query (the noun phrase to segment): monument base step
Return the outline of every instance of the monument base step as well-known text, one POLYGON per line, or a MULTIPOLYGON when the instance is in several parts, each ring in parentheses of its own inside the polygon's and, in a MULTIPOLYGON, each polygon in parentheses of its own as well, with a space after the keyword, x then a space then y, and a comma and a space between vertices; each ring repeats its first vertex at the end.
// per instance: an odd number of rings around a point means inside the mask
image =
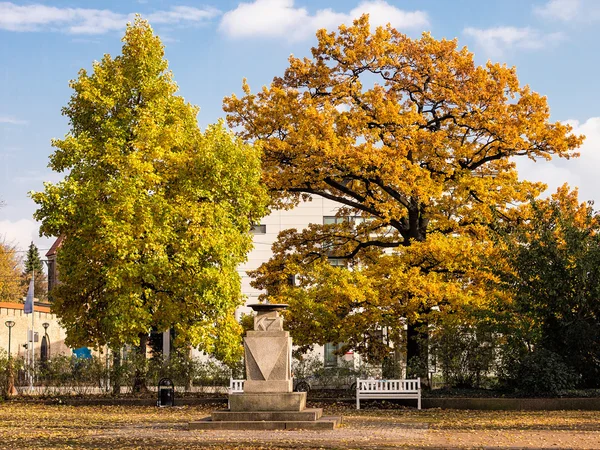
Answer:
POLYGON ((262 412, 275 411, 299 412, 304 410, 306 406, 306 392, 280 392, 248 393, 244 392, 242 393, 233 393, 229 395, 230 410, 238 412, 255 412, 260 411, 262 412))
POLYGON ((316 421, 322 417, 322 408, 311 408, 300 411, 257 411, 251 412, 223 410, 217 411, 213 411, 211 416, 213 422, 227 421, 230 422, 258 421, 277 422, 316 421))
POLYGON ((314 421, 212 421, 211 417, 207 417, 199 421, 189 422, 189 430, 293 430, 308 429, 331 430, 339 426, 342 422, 342 416, 324 416, 319 419, 314 421))

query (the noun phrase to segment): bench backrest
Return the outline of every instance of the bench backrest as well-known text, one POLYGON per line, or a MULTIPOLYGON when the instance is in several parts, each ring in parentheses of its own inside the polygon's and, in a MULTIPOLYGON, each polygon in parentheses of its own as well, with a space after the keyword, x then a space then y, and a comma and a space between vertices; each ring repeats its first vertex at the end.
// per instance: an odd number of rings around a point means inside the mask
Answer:
POLYGON ((417 392, 420 388, 420 379, 398 380, 365 380, 357 379, 357 391, 362 392, 417 392))
POLYGON ((244 382, 246 380, 240 379, 230 379, 230 392, 243 392, 243 388, 244 382))

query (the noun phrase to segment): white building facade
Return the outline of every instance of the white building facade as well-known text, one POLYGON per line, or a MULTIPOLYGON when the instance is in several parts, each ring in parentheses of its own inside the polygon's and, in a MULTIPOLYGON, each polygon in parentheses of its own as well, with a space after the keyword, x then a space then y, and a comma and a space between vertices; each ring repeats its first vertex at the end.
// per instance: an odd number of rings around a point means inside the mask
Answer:
MULTIPOLYGON (((277 239, 278 234, 282 231, 293 228, 299 231, 307 227, 311 224, 323 224, 328 218, 336 215, 340 205, 333 201, 315 196, 312 201, 303 202, 291 210, 275 210, 269 215, 263 218, 254 230, 254 248, 248 256, 248 261, 237 269, 242 279, 242 292, 247 298, 247 303, 258 303, 258 297, 262 292, 250 286, 251 278, 247 275, 247 271, 254 270, 272 257, 271 247, 277 239)), ((238 313, 251 311, 251 308, 242 308, 238 313)))
MULTIPOLYGON (((311 201, 302 202, 295 208, 288 210, 275 210, 269 215, 263 218, 260 223, 254 229, 254 248, 248 256, 247 262, 238 268, 242 283, 242 293, 246 298, 246 304, 258 303, 258 296, 264 292, 253 288, 250 284, 252 280, 246 272, 257 269, 263 263, 268 261, 273 254, 271 248, 281 231, 289 229, 295 229, 299 231, 306 228, 311 224, 318 224, 333 223, 340 207, 339 203, 314 195, 311 201)), ((343 361, 354 361, 352 352, 342 356, 336 355, 337 347, 331 343, 324 347, 316 346, 314 352, 315 356, 321 359, 326 366, 334 366, 343 361)), ((236 311, 236 317, 239 321, 241 314, 249 314, 253 311, 245 305, 236 311)))

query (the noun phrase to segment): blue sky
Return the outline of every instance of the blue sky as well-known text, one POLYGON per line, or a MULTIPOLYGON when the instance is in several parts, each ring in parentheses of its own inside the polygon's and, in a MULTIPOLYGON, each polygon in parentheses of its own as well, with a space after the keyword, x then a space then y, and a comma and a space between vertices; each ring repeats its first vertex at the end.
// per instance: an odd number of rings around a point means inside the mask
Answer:
POLYGON ((308 57, 317 28, 335 29, 340 23, 347 23, 364 12, 370 13, 373 25, 389 23, 413 38, 428 30, 437 38, 454 38, 474 52, 477 63, 483 64, 489 59, 516 66, 521 82, 548 97, 553 120, 570 121, 578 132, 587 135, 580 159, 570 161, 524 162, 518 165, 523 178, 545 181, 553 191, 564 182, 580 187, 580 197, 585 200, 600 199, 600 186, 596 172, 600 164, 600 85, 597 81, 600 8, 600 0, 390 0, 310 1, 306 0, 182 1, 147 0, 133 1, 42 1, 0 2, 0 198, 6 204, 0 211, 0 238, 24 248, 33 239, 41 249, 47 249, 52 241, 38 237, 38 226, 31 217, 36 207, 26 194, 30 190, 41 190, 43 181, 58 181, 61 177, 47 169, 48 157, 52 152, 51 138, 64 136, 69 126, 59 112, 72 94, 67 84, 81 68, 88 68, 105 53, 119 54, 124 25, 136 12, 148 19, 166 46, 166 56, 184 98, 201 108, 198 120, 202 128, 224 116, 221 107, 223 96, 241 92, 241 80, 246 77, 254 91, 284 72, 289 54, 308 57))

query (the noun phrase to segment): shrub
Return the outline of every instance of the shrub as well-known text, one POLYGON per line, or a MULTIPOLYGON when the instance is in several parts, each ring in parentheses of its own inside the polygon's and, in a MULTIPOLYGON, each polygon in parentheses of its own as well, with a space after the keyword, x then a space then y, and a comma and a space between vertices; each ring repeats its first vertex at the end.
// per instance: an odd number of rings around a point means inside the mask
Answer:
POLYGON ((229 386, 229 380, 232 375, 232 369, 221 362, 214 359, 209 359, 205 361, 199 362, 197 368, 197 372, 195 375, 194 384, 201 386, 229 386))
POLYGON ((315 355, 311 354, 307 355, 301 355, 295 356, 292 360, 292 374, 294 378, 299 379, 303 379, 313 375, 318 371, 323 369, 324 365, 323 361, 315 355))
POLYGON ((311 389, 347 389, 351 387, 355 384, 356 378, 368 378, 372 376, 380 377, 381 370, 377 367, 374 367, 364 364, 356 368, 353 361, 340 361, 338 365, 333 367, 325 367, 322 359, 315 355, 303 355, 294 357, 292 361, 292 370, 293 376, 296 382, 304 381, 308 383, 311 389))
POLYGON ((524 393, 533 395, 544 394, 556 395, 563 390, 573 389, 576 385, 577 381, 577 377, 573 370, 567 366, 559 355, 550 351, 540 348, 538 348, 524 357, 521 362, 517 365, 516 376, 512 381, 515 387, 524 393))
POLYGON ((442 372, 444 383, 447 387, 454 387, 465 388, 482 387, 489 374, 493 371, 496 359, 496 348, 497 344, 494 333, 486 329, 484 323, 470 325, 458 322, 453 323, 448 319, 431 337, 431 355, 436 361, 442 372))
POLYGON ((382 377, 385 379, 403 379, 403 373, 401 361, 394 357, 394 354, 390 354, 390 355, 383 358, 382 365, 382 377))
POLYGON ((46 361, 38 363, 35 370, 36 374, 36 385, 38 385, 42 394, 49 395, 53 395, 63 393, 67 390, 78 395, 86 395, 106 387, 106 383, 108 375, 108 369, 106 365, 106 361, 102 358, 95 356, 91 358, 77 358, 72 356, 62 355, 56 355, 46 361))
POLYGON ((23 357, 14 357, 13 355, 12 361, 9 361, 7 352, 0 348, 0 398, 5 398, 7 394, 8 389, 9 369, 9 364, 13 363, 12 364, 12 371, 14 378, 14 383, 17 384, 18 378, 18 373, 22 371, 23 363, 23 357))

